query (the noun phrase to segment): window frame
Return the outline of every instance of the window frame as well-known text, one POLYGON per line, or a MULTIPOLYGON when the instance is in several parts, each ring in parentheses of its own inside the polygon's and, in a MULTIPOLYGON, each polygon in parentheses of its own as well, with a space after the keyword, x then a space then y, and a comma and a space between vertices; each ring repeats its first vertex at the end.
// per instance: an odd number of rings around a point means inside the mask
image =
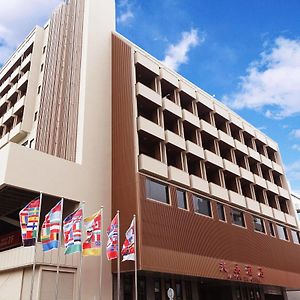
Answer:
POLYGON ((277 236, 280 240, 288 242, 290 241, 289 236, 287 230, 288 229, 284 226, 277 223, 276 224, 277 236), (286 238, 284 238, 284 239, 280 237, 279 231, 278 228, 282 228, 284 232, 284 234, 286 238))
POLYGON ((291 239, 294 244, 296 245, 300 245, 300 238, 299 231, 291 229, 291 235, 292 239, 291 239), (296 243, 294 237, 293 233, 295 233, 297 238, 297 242, 296 243))
POLYGON ((170 191, 169 185, 163 182, 153 179, 149 177, 146 177, 145 184, 145 196, 146 200, 154 201, 155 202, 165 205, 171 206, 171 202, 170 191), (148 197, 147 186, 147 182, 153 182, 160 185, 165 186, 166 190, 166 197, 167 202, 162 201, 154 198, 148 197))
POLYGON ((225 208, 223 204, 219 202, 216 202, 216 206, 218 221, 222 222, 227 223, 227 218, 225 208), (224 219, 221 219, 219 215, 219 209, 217 209, 221 206, 222 208, 224 219))
POLYGON ((235 226, 239 226, 237 227, 242 228, 246 229, 247 228, 245 219, 244 214, 244 212, 236 208, 231 207, 230 213, 231 217, 231 224, 235 226), (235 223, 234 222, 233 217, 233 213, 234 211, 237 212, 241 213, 242 219, 242 225, 235 223))
POLYGON ((193 194, 192 196, 193 204, 193 210, 195 214, 196 212, 196 214, 210 218, 213 218, 213 212, 211 202, 211 200, 205 197, 204 197, 197 195, 193 194), (209 205, 209 210, 210 214, 208 215, 204 213, 197 211, 196 210, 195 203, 195 199, 196 197, 198 201, 200 199, 206 201, 209 205))
POLYGON ((253 216, 253 225, 254 231, 262 234, 266 234, 266 228, 265 223, 263 218, 253 215, 252 218, 253 216), (255 219, 261 220, 261 224, 263 231, 260 230, 255 227, 255 219))
POLYGON ((189 210, 188 200, 187 193, 185 190, 178 188, 176 188, 176 200, 177 208, 187 211, 189 210), (178 192, 182 192, 184 197, 185 207, 184 209, 184 207, 180 207, 179 205, 178 198, 178 192))
POLYGON ((270 234, 271 237, 276 238, 277 237, 276 232, 274 225, 274 223, 270 221, 268 221, 269 230, 270 234), (271 227, 272 225, 272 229, 271 231, 271 227), (273 230, 273 235, 272 233, 273 230))

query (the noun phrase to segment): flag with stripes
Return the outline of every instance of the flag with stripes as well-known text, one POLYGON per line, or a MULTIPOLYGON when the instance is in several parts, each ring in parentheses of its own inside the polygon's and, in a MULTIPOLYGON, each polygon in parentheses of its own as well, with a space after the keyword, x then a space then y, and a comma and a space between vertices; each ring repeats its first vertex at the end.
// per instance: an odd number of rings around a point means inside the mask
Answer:
POLYGON ((82 242, 82 224, 83 212, 82 207, 80 207, 64 219, 63 224, 64 239, 65 247, 65 254, 72 254, 77 252, 81 252, 82 242))
POLYGON ((85 241, 83 243, 83 256, 99 256, 101 253, 101 220, 102 216, 100 211, 98 211, 98 212, 89 217, 85 218, 84 220, 84 224, 86 229, 87 237, 85 241))
POLYGON ((35 245, 37 237, 38 228, 40 212, 40 197, 38 197, 27 204, 19 213, 21 232, 23 244, 26 248, 26 246, 31 246, 35 245))
POLYGON ((107 245, 106 249, 107 259, 110 260, 118 258, 119 236, 118 232, 119 224, 119 213, 117 213, 115 217, 113 219, 110 225, 107 230, 107 234, 108 238, 107 245))
POLYGON ((62 212, 62 201, 64 200, 62 200, 56 204, 49 212, 45 217, 45 219, 42 225, 41 231, 41 235, 42 247, 44 252, 51 251, 51 250, 59 248, 59 243, 61 230, 62 212))
POLYGON ((135 261, 135 219, 134 217, 127 231, 126 232, 126 236, 125 240, 123 244, 121 253, 123 257, 123 260, 121 261, 131 260, 135 261))

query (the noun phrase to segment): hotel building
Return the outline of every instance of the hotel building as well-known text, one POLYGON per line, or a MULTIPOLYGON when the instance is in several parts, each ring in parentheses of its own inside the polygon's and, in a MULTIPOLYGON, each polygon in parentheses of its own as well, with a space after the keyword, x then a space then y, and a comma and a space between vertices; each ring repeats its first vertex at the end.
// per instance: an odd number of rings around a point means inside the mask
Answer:
MULTIPOLYGON (((228 108, 119 34, 115 30, 115 9, 113 0, 71 0, 58 8, 44 27, 37 27, 33 30, 0 71, 0 285, 2 289, 0 299, 29 299, 34 249, 21 247, 18 211, 43 191, 42 218, 61 197, 65 198, 64 217, 72 211, 84 200, 87 216, 104 206, 105 212, 104 224, 106 229, 115 212, 120 209, 122 238, 133 216, 137 214, 138 287, 139 299, 167 299, 167 289, 173 288, 177 300, 213 299, 258 300, 287 299, 287 290, 298 290, 300 286, 300 245, 298 223, 283 168, 277 143, 244 120, 228 108)), ((82 299, 108 299, 116 298, 116 265, 107 261, 104 254, 102 258, 84 258, 82 273, 82 299), (103 264, 102 290, 99 291, 100 259, 103 264)), ((38 245, 36 260, 37 268, 34 284, 34 299, 54 299, 57 252, 43 253, 38 245)), ((61 248, 59 299, 78 299, 79 255, 64 256, 61 248)), ((134 299, 133 262, 126 262, 121 265, 121 300, 134 299)), ((290 299, 297 299, 297 292, 291 292, 290 299)))

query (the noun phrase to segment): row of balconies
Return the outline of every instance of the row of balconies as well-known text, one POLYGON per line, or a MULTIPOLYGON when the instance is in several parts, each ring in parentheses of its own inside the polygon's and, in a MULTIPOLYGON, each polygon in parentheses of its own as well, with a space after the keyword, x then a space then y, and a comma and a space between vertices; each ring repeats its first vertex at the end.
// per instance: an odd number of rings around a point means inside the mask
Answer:
MULTIPOLYGON (((294 217, 279 210, 271 207, 263 203, 259 203, 259 202, 232 191, 194 175, 190 175, 184 171, 172 166, 168 166, 162 162, 141 153, 138 158, 138 162, 139 170, 168 180, 168 181, 188 187, 197 192, 208 194, 223 200, 228 201, 236 205, 267 216, 287 223, 296 227, 296 221, 294 217)), ((279 188, 280 197, 281 196, 289 200, 289 192, 283 188, 279 188)), ((269 183, 273 188, 276 186, 269 183)), ((205 157, 205 150, 204 155, 205 157)))
POLYGON ((18 115, 20 111, 24 109, 25 101, 25 95, 15 103, 10 109, 6 111, 2 117, 0 117, 0 126, 9 122, 11 118, 13 118, 17 115, 18 115))
POLYGON ((15 126, 1 138, 0 139, 0 148, 1 148, 9 142, 13 142, 17 143, 23 139, 26 135, 26 134, 22 129, 22 121, 15 126))

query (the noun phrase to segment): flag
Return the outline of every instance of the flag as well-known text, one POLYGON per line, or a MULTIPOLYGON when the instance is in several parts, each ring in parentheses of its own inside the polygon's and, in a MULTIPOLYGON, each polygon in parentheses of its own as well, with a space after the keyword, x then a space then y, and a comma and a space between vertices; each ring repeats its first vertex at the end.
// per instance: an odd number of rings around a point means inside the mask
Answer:
POLYGON ((101 220, 102 216, 100 211, 98 211, 98 212, 91 216, 84 219, 84 224, 86 229, 87 235, 87 237, 83 244, 83 256, 99 256, 101 253, 101 220))
POLYGON ((45 252, 55 249, 59 248, 59 244, 61 228, 62 212, 62 201, 64 200, 62 200, 56 204, 49 212, 45 217, 45 219, 42 225, 41 232, 41 238, 43 250, 45 252))
POLYGON ((64 219, 63 226, 64 237, 64 241, 66 249, 65 250, 65 254, 72 254, 77 252, 81 252, 82 242, 82 224, 83 212, 82 207, 80 207, 64 219))
POLYGON ((19 213, 21 232, 23 244, 23 246, 31 246, 35 245, 37 237, 38 228, 40 212, 40 202, 41 204, 40 197, 33 200, 22 209, 19 213))
POLYGON ((121 253, 123 257, 123 260, 121 261, 131 260, 135 261, 135 219, 134 217, 130 225, 130 226, 126 232, 126 236, 125 240, 123 244, 121 253))
POLYGON ((117 213, 115 217, 113 219, 110 225, 107 230, 107 234, 108 238, 106 250, 107 259, 110 260, 118 258, 119 236, 118 237, 119 219, 119 213, 117 213))

